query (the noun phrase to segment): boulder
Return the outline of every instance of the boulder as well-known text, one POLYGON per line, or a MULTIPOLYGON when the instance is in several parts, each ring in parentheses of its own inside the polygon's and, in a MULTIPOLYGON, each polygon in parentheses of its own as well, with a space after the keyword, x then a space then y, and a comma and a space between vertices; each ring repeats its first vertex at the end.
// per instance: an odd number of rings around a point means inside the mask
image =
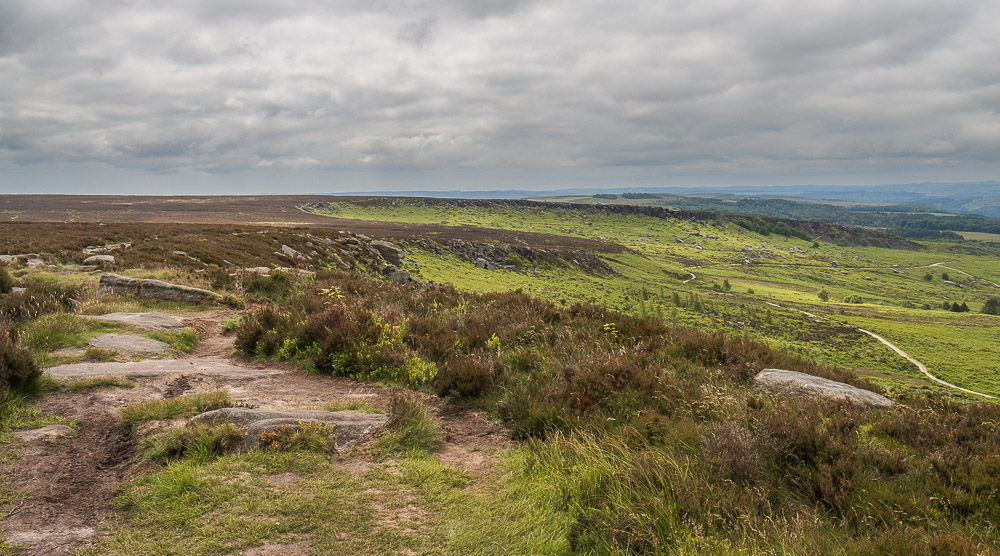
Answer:
POLYGON ((105 273, 100 279, 97 294, 130 295, 146 299, 195 303, 220 300, 222 296, 208 290, 170 283, 158 280, 148 279, 135 279, 111 273, 105 273))
POLYGON ((88 345, 99 348, 121 351, 140 354, 154 354, 161 353, 171 348, 170 344, 149 338, 138 336, 119 334, 107 334, 93 338, 88 341, 88 345))
POLYGON ((398 267, 401 263, 400 258, 400 249, 390 242, 379 240, 371 242, 370 246, 378 252, 389 263, 398 267))
POLYGON ((401 271, 397 270, 392 272, 388 274, 389 279, 396 283, 405 284, 413 281, 409 273, 405 271, 401 271))
POLYGON ((83 264, 88 265, 113 264, 116 262, 114 256, 108 255, 93 255, 86 258, 83 262, 83 264))
POLYGON ((281 247, 281 252, 279 253, 292 258, 297 259, 308 262, 309 258, 293 248, 284 244, 281 247))
POLYGON ((879 394, 843 383, 799 372, 777 369, 764 369, 755 377, 755 381, 758 386, 776 394, 846 401, 868 407, 886 407, 894 404, 891 400, 879 394))
POLYGON ((249 451, 260 447, 261 434, 282 426, 298 427, 302 423, 323 423, 334 427, 335 442, 338 450, 347 450, 375 427, 383 423, 388 416, 381 413, 365 413, 350 411, 331 412, 310 410, 294 410, 278 411, 244 408, 224 408, 203 413, 192 418, 193 422, 206 424, 211 426, 226 423, 231 423, 243 428, 244 437, 239 451, 249 451))

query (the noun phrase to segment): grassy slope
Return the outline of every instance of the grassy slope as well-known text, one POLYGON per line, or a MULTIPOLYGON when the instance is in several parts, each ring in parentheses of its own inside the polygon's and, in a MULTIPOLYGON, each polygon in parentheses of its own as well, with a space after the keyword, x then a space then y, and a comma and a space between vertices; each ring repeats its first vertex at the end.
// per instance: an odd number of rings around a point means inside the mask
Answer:
POLYGON ((993 252, 971 253, 969 249, 941 243, 926 243, 924 250, 910 251, 868 247, 846 247, 823 242, 815 249, 809 241, 772 235, 764 237, 733 225, 604 213, 592 209, 523 211, 506 208, 461 207, 399 199, 392 205, 332 204, 329 215, 343 218, 476 226, 567 235, 618 242, 634 252, 603 257, 621 273, 616 276, 593 276, 571 267, 545 269, 537 275, 481 270, 452 256, 441 257, 416 249, 411 256, 425 279, 452 283, 463 289, 489 291, 520 290, 553 300, 588 301, 626 312, 650 314, 700 328, 761 338, 773 346, 802 354, 822 362, 854 368, 895 389, 936 388, 912 366, 863 334, 842 329, 844 325, 865 327, 880 334, 923 361, 932 372, 957 385, 994 394, 1000 393, 1000 360, 990 355, 997 336, 989 331, 1000 323, 1000 318, 971 314, 960 315, 940 310, 943 301, 967 301, 974 312, 1000 289, 986 282, 1000 282, 1000 261, 993 252), (702 312, 672 303, 675 291, 686 301, 693 292, 706 302, 702 312), (860 305, 839 302, 849 295, 861 296, 865 303, 860 305), (822 316, 823 323, 816 323, 794 309, 822 316), (725 280, 732 284, 729 293, 712 289, 725 280), (978 279, 932 265, 936 263, 967 272, 978 279), (821 302, 816 295, 822 289, 828 290, 830 302, 821 302), (761 262, 747 266, 740 262, 750 254, 761 262), (903 304, 932 307, 928 310, 903 308, 903 304), (690 271, 698 277, 683 285, 690 271), (958 285, 944 283, 942 272, 958 285), (970 352, 982 355, 973 360, 965 356, 970 352), (923 343, 918 338, 935 338, 923 343))

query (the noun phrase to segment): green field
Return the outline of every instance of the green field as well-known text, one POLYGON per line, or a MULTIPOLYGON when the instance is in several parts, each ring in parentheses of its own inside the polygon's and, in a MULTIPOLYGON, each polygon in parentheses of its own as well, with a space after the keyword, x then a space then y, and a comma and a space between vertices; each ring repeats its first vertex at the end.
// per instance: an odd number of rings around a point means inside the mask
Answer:
POLYGON ((922 391, 942 388, 924 377, 912 364, 852 327, 862 327, 876 332, 925 363, 931 373, 956 385, 990 394, 1000 394, 1000 359, 994 354, 1000 317, 977 314, 987 299, 1000 293, 1000 260, 995 251, 942 242, 923 242, 914 250, 839 245, 776 235, 763 236, 723 220, 695 221, 615 213, 596 208, 523 210, 499 203, 489 206, 463 206, 447 202, 405 199, 384 203, 332 203, 318 213, 340 218, 490 228, 571 236, 617 243, 627 248, 625 253, 600 255, 617 271, 614 275, 596 275, 570 265, 541 268, 537 274, 478 268, 456 256, 435 254, 414 246, 407 269, 427 280, 450 282, 463 289, 483 292, 519 290, 559 302, 588 302, 631 313, 650 315, 703 329, 761 339, 773 346, 820 361, 855 369, 889 388, 922 391), (968 305, 970 313, 956 313, 942 309, 945 302, 968 305), (826 303, 817 296, 822 289, 829 295, 826 303), (851 296, 863 303, 844 303, 851 296))

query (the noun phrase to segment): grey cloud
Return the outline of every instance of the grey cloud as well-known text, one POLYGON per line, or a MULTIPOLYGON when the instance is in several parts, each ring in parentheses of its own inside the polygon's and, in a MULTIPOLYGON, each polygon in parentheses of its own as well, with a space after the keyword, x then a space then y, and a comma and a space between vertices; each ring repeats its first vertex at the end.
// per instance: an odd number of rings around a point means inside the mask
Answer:
POLYGON ((105 168, 135 176, 210 175, 274 176, 281 172, 310 184, 369 175, 416 184, 457 179, 440 187, 502 187, 507 179, 568 186, 567 181, 622 183, 723 182, 734 179, 817 181, 814 177, 904 181, 924 170, 949 179, 986 179, 1000 171, 1000 107, 997 102, 1000 8, 987 1, 888 0, 876 3, 708 0, 613 3, 583 0, 467 1, 456 0, 340 1, 188 0, 158 4, 106 2, 0 4, 0 174, 32 166, 105 168))

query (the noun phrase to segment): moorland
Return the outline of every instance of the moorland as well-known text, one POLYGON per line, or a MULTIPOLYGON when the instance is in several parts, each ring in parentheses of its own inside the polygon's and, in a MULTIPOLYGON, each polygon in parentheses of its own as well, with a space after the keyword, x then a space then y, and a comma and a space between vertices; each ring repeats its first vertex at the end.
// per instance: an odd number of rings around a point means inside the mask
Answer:
POLYGON ((4 550, 93 553, 532 553, 841 553, 979 554, 1000 549, 997 506, 1000 397, 999 317, 1000 251, 991 243, 952 238, 915 239, 870 227, 660 206, 398 198, 1 196, 0 354, 5 369, 2 414, 4 550), (188 417, 223 406, 385 413, 387 422, 350 449, 338 449, 308 426, 248 453, 235 449, 233 428, 188 423, 188 417), (765 367, 801 371, 883 393, 896 403, 887 410, 816 398, 774 396, 754 386, 754 376, 765 367), (221 296, 197 303, 97 295, 100 276, 111 273, 213 290, 221 296), (92 316, 154 311, 184 318, 177 330, 157 332, 92 316), (111 334, 163 342, 162 351, 148 354, 92 346, 91 340, 111 334), (24 439, 23 431, 58 425, 66 434, 38 442, 24 439))

